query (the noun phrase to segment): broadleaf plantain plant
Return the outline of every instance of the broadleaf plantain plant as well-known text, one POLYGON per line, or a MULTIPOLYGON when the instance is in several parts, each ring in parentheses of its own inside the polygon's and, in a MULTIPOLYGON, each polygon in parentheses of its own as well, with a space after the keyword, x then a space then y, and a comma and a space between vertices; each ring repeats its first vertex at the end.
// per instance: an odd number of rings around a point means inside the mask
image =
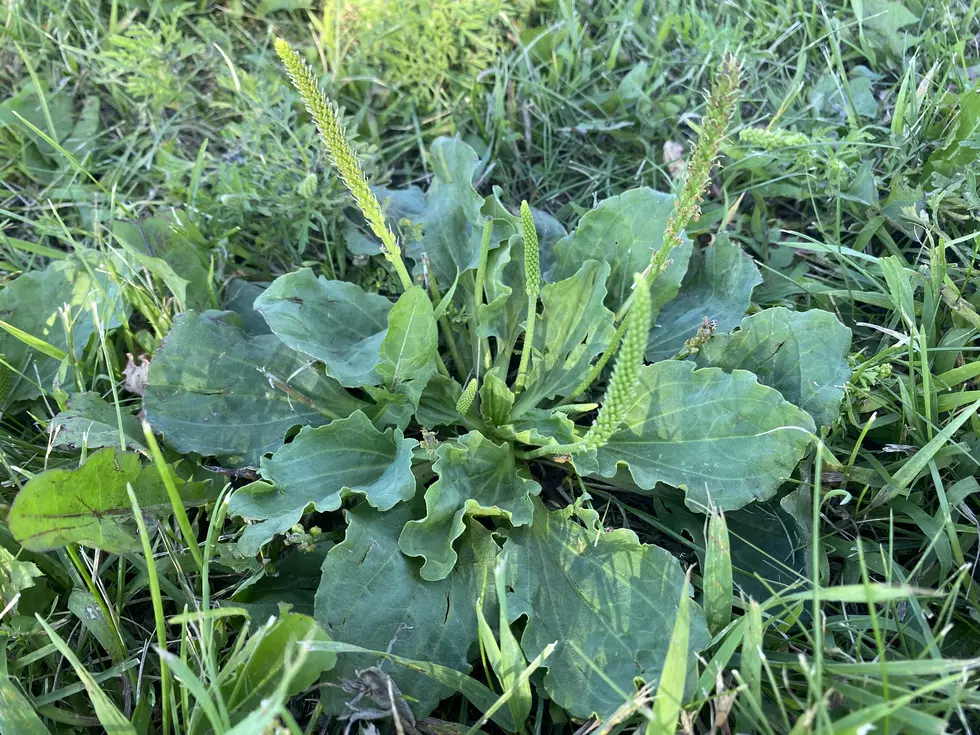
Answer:
MULTIPOLYGON (((377 191, 369 186, 330 104, 297 54, 281 40, 279 52, 367 226, 357 245, 373 241, 395 276, 396 300, 304 269, 278 277, 254 302, 254 310, 179 314, 150 365, 143 401, 144 416, 170 448, 206 457, 243 477, 256 467, 261 478, 236 489, 228 513, 248 523, 238 542, 239 553, 272 558, 282 542, 323 524, 337 529, 339 541, 325 556, 314 612, 341 653, 322 690, 325 711, 342 714, 360 676, 383 657, 415 717, 425 716, 455 688, 474 697, 441 667, 466 672, 479 654, 481 620, 510 619, 523 655, 506 646, 513 661, 537 661, 547 672, 531 681, 574 718, 610 717, 639 680, 658 681, 686 581, 679 560, 624 529, 605 531, 590 503, 585 483, 650 495, 661 485, 682 489, 691 511, 731 510, 772 497, 810 448, 817 425, 834 421, 847 379, 848 330, 829 313, 766 309, 741 321, 760 276, 752 261, 721 232, 702 250, 683 235, 698 209, 738 96, 739 66, 727 58, 715 79, 681 191, 674 198, 643 187, 606 200, 584 215, 572 234, 524 201, 515 215, 495 191, 484 197, 474 187, 478 156, 460 140, 439 138, 430 149, 433 177, 429 190, 377 191), (273 334, 258 333, 256 311, 273 334)), ((704 614, 692 603, 688 641, 692 655, 709 644, 704 614)), ((519 730, 524 706, 500 709, 494 719, 507 731, 519 730)))

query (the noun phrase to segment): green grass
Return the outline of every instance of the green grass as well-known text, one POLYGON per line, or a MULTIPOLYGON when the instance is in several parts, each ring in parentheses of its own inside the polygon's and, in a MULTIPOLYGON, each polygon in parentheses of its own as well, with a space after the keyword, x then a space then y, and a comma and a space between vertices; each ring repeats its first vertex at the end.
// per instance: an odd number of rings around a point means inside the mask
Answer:
MULTIPOLYGON (((325 720, 309 668, 323 652, 292 656, 262 647, 263 623, 281 602, 309 614, 325 548, 343 538, 336 525, 314 514, 264 558, 243 558, 234 542, 242 524, 224 519, 224 504, 188 509, 189 517, 149 525, 140 549, 116 555, 77 546, 46 554, 22 550, 2 522, 19 488, 44 469, 77 467, 81 452, 54 443, 47 429, 71 392, 96 391, 122 412, 140 406, 123 375, 128 355, 153 354, 182 304, 170 281, 132 258, 117 223, 176 211, 199 248, 207 288, 195 296, 203 308, 228 303, 243 280, 263 282, 302 266, 388 293, 396 289, 388 269, 346 248, 354 213, 300 100, 287 83, 271 43, 280 34, 301 49, 341 108, 371 184, 424 186, 433 166, 423 153, 438 135, 460 135, 481 155, 480 194, 500 186, 504 203, 527 200, 569 227, 596 202, 634 187, 676 188, 665 143, 689 154, 711 79, 726 52, 738 53, 744 68, 743 96, 692 236, 705 243, 722 228, 755 259, 764 275, 749 312, 774 305, 831 311, 854 332, 843 412, 775 501, 728 515, 736 590, 732 623, 717 633, 686 690, 681 727, 707 733, 715 722, 739 732, 904 732, 975 731, 979 724, 980 592, 977 587, 980 361, 980 192, 980 5, 974 0, 937 4, 897 1, 716 3, 612 0, 499 3, 489 27, 468 18, 455 36, 433 21, 441 73, 417 76, 419 39, 325 9, 308 12, 289 2, 215 4, 23 0, 8 5, 0 33, 0 278, 4 284, 71 253, 94 252, 133 310, 115 327, 108 313, 60 385, 28 401, 7 401, 18 376, 0 366, 0 652, 0 732, 100 732, 118 715, 142 734, 192 721, 221 732, 241 698, 229 683, 247 665, 282 671, 242 732, 343 732, 344 722, 325 720), (203 542, 203 574, 181 540, 190 532, 203 542), (67 643, 79 663, 63 658, 51 629, 67 643)), ((689 511, 674 490, 641 497, 589 479, 586 487, 607 527, 627 527, 691 564, 697 601, 705 589, 706 517, 689 511)), ((466 732, 483 714, 459 696, 443 701, 428 731, 466 732)), ((603 732, 633 730, 658 710, 655 691, 631 695, 603 732)), ((547 701, 535 697, 525 732, 573 732, 580 727, 547 701)), ((238 488, 253 475, 235 467, 195 471, 238 488)), ((581 493, 578 486, 549 489, 553 501, 581 493)), ((477 664, 472 676, 491 685, 490 666, 477 664)))

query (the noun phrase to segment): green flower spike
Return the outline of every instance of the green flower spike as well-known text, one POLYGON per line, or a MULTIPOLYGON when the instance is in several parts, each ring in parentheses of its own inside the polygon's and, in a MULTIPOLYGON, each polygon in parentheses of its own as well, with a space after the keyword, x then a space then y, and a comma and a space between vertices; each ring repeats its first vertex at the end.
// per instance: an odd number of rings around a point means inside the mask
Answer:
POLYGON ((460 396, 456 404, 456 410, 460 415, 465 416, 469 411, 473 403, 477 392, 477 381, 474 377, 469 383, 460 396))
POLYGON ((368 184, 362 169, 348 141, 336 107, 320 89, 311 68, 285 40, 276 38, 275 48, 294 86, 299 92, 308 110, 315 122, 333 163, 373 232, 381 240, 385 257, 393 265, 404 289, 410 288, 413 282, 404 264, 396 238, 386 224, 380 204, 368 184))
POLYGON ((644 355, 650 327, 651 309, 650 288, 642 274, 635 274, 634 281, 633 306, 629 312, 627 332, 614 368, 613 374, 595 422, 583 440, 590 450, 603 446, 621 425, 634 398, 641 368, 644 362, 644 355))
POLYGON ((525 385, 527 378, 527 372, 533 344, 537 305, 540 283, 539 246, 532 214, 526 201, 522 201, 520 213, 522 223, 524 243, 524 256, 526 293, 528 298, 528 312, 524 340, 518 373, 515 383, 515 392, 520 391, 525 385))

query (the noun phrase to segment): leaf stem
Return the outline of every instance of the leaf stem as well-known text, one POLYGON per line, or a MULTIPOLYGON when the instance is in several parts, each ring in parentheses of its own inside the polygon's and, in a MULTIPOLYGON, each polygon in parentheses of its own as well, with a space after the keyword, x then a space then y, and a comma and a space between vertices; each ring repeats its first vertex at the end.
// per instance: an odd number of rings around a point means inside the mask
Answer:
POLYGON ((479 259, 473 286, 473 294, 472 313, 470 321, 471 335, 474 353, 474 366, 480 366, 482 352, 482 366, 484 371, 488 371, 491 366, 489 339, 478 337, 479 319, 479 308, 484 304, 484 287, 490 241, 492 232, 492 220, 488 217, 484 222, 479 259))
MULTIPOLYGON (((467 368, 463 360, 457 344, 454 337, 448 318, 444 314, 437 320, 460 379, 465 382, 467 368)), ((428 282, 430 294, 432 299, 435 304, 439 304, 442 299, 434 273, 428 268, 428 282)))

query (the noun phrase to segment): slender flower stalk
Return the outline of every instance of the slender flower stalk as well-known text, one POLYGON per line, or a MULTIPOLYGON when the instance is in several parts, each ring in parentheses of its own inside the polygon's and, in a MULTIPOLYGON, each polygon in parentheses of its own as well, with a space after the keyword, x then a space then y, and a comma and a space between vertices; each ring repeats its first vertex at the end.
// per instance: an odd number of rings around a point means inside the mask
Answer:
POLYGON ((532 214, 526 201, 522 201, 521 208, 521 215, 524 243, 525 287, 528 300, 528 312, 523 347, 517 377, 515 383, 515 392, 520 391, 526 383, 528 366, 533 346, 537 306, 540 284, 539 245, 532 214))
POLYGON ((276 38, 275 48, 294 86, 299 92, 320 133, 321 138, 327 149, 332 163, 339 173, 373 232, 382 242, 384 256, 393 266, 404 289, 410 288, 413 282, 405 266, 397 240, 385 221, 381 206, 368 184, 362 169, 348 141, 336 107, 319 87, 311 68, 285 40, 276 38))
MULTIPOLYGON (((707 108, 700 125, 683 186, 675 201, 673 213, 668 220, 661 247, 654 252, 643 276, 648 287, 652 287, 656 279, 670 265, 669 254, 682 243, 685 227, 701 218, 700 204, 709 185, 711 171, 717 161, 720 146, 735 109, 741 80, 741 64, 735 56, 726 56, 708 97, 707 108)), ((619 348, 627 329, 626 315, 633 306, 635 294, 620 309, 616 316, 618 327, 608 347, 586 378, 566 400, 571 400, 580 395, 593 383, 619 348)))

